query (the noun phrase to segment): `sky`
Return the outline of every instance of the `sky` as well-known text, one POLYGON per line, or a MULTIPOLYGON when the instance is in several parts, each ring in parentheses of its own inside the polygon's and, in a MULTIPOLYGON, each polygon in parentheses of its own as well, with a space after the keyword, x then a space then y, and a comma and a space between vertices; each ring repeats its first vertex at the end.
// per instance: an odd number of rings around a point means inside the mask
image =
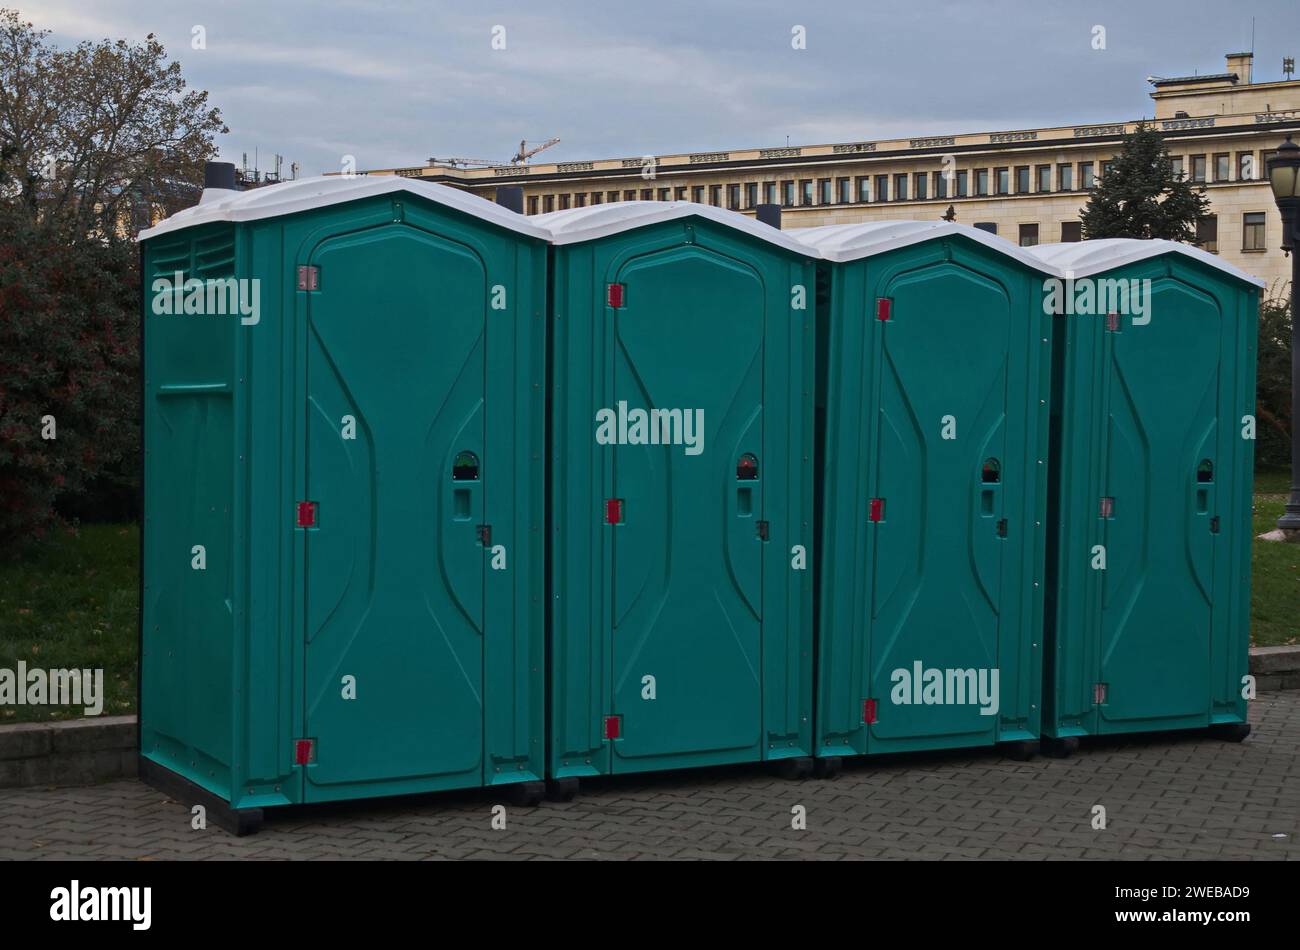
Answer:
POLYGON ((458 3, 363 0, 193 2, 176 0, 0 0, 53 34, 60 46, 107 37, 137 40, 156 33, 193 87, 207 90, 231 131, 217 140, 224 160, 270 167, 273 152, 301 165, 303 175, 339 170, 350 155, 358 170, 419 165, 432 156, 508 161, 521 141, 562 140, 533 160, 562 161, 1017 129, 1135 119, 1153 113, 1146 77, 1223 72, 1225 53, 1253 48, 1256 82, 1280 79, 1282 56, 1300 56, 1299 0, 933 0, 812 2, 675 0, 586 2, 464 0, 458 3))

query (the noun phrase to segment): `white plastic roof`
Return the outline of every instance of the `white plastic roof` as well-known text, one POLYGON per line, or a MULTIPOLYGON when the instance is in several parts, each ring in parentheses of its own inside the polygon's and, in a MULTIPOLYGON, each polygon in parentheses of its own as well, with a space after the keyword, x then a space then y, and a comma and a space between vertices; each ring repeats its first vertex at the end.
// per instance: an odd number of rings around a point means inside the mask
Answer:
POLYGON ((1029 253, 1056 268, 1064 275, 1068 271, 1074 278, 1083 278, 1121 266, 1169 253, 1175 253, 1190 257, 1239 279, 1262 288, 1266 286, 1264 281, 1228 263, 1218 256, 1195 246, 1167 240, 1145 240, 1125 238, 1114 238, 1065 243, 1045 244, 1025 249, 1029 253))
POLYGON ((543 240, 549 240, 549 232, 532 224, 532 220, 475 195, 449 187, 393 175, 363 176, 325 176, 300 179, 240 192, 208 192, 200 204, 177 213, 139 234, 139 240, 146 240, 174 231, 212 222, 242 222, 283 215, 394 192, 408 192, 520 234, 543 240))
POLYGON ((967 225, 939 220, 929 221, 902 220, 833 225, 789 230, 788 234, 817 249, 825 259, 837 262, 853 261, 926 241, 959 235, 992 249, 1035 269, 1056 276, 1055 265, 1028 254, 1026 250, 992 233, 967 225))
POLYGON ((821 253, 790 236, 795 232, 783 231, 736 212, 708 205, 685 201, 624 201, 552 212, 528 217, 530 221, 548 229, 553 244, 562 245, 583 242, 660 222, 694 216, 707 219, 750 235, 806 257, 819 258, 821 253))

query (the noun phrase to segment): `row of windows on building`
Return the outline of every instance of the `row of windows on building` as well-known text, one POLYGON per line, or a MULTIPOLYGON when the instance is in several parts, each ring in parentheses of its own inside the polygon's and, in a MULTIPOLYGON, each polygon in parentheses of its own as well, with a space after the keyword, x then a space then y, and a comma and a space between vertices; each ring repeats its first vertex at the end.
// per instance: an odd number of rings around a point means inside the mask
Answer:
MULTIPOLYGON (((1266 250, 1265 212, 1244 212, 1242 217, 1243 252, 1260 252, 1266 250)), ((1207 215, 1197 226, 1197 243, 1208 251, 1217 253, 1219 249, 1218 236, 1218 215, 1207 215)), ((1023 223, 1018 225, 1018 244, 1023 247, 1033 246, 1040 243, 1040 227, 1038 223, 1023 223)), ((1064 242, 1076 242, 1081 240, 1081 221, 1062 221, 1060 225, 1059 241, 1064 242)), ((997 233, 995 224, 983 225, 993 232, 997 233)))
MULTIPOLYGON (((528 196, 527 213, 534 214, 621 200, 687 200, 735 210, 751 209, 762 203, 799 207, 1088 191, 1096 181, 1097 162, 1080 162, 937 171, 784 180, 778 181, 645 188, 528 196)), ((1187 174, 1194 183, 1231 181, 1232 155, 1227 152, 1173 157, 1175 174, 1187 174)), ((1238 182, 1259 180, 1254 152, 1238 152, 1236 164, 1238 182)), ((1108 172, 1113 162, 1101 162, 1101 174, 1108 172)))

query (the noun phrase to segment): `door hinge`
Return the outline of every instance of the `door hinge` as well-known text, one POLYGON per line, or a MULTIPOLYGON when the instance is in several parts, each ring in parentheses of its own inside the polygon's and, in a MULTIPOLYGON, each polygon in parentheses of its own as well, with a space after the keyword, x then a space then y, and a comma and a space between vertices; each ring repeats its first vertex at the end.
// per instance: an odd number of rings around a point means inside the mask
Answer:
POLYGON ((1218 534, 1220 530, 1220 517, 1216 515, 1211 517, 1209 525, 1212 534, 1218 534))
POLYGON ((1001 518, 997 523, 997 537, 1006 539, 1008 532, 1008 520, 1005 518, 1001 518))
POLYGON ((892 299, 885 297, 878 297, 876 303, 876 316, 879 321, 886 322, 891 320, 892 316, 892 299))
POLYGON ((619 283, 611 283, 607 285, 607 303, 610 308, 618 309, 624 307, 625 293, 625 288, 623 284, 619 283))
POLYGON ((319 268, 314 265, 300 265, 297 269, 297 289, 300 291, 315 291, 319 289, 319 268))
POLYGON ((759 540, 768 541, 770 534, 770 526, 768 521, 764 520, 761 520, 756 523, 757 536, 759 540))
POLYGON ((482 546, 486 548, 491 546, 491 536, 492 532, 491 525, 477 525, 476 532, 478 541, 482 546))
POLYGON ((1108 695, 1107 684, 1103 683, 1098 683, 1093 685, 1093 705, 1099 705, 1106 704, 1108 695))

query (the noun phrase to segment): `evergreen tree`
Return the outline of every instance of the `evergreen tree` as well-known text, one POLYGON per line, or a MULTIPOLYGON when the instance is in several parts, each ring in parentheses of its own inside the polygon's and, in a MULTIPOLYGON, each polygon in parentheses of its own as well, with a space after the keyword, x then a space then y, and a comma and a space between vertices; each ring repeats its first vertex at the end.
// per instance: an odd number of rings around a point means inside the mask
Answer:
POLYGON ((1082 231, 1084 239, 1113 238, 1163 239, 1195 243, 1197 223, 1208 214, 1210 203, 1203 186, 1196 189, 1183 174, 1176 174, 1163 139, 1157 131, 1143 122, 1133 133, 1125 137, 1121 153, 1114 157, 1112 166, 1091 189, 1088 204, 1081 212, 1082 231))

